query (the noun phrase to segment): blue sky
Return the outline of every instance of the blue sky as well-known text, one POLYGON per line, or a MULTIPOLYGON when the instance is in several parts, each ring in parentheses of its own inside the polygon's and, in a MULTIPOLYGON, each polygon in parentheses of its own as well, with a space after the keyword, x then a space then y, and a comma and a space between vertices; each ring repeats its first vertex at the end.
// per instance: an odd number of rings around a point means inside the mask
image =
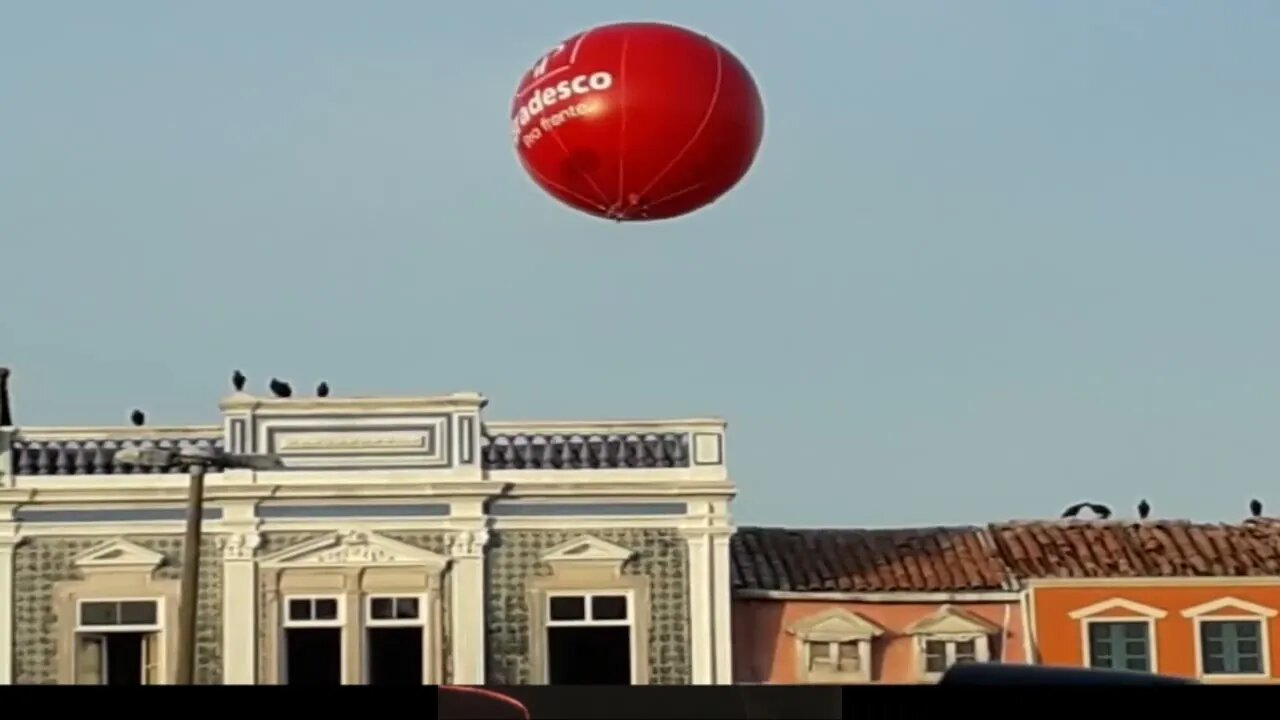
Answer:
POLYGON ((117 424, 141 406, 155 424, 212 422, 232 368, 243 368, 258 391, 273 374, 307 388, 323 377, 341 394, 422 394, 476 389, 491 397, 491 419, 722 416, 730 420, 729 456, 741 522, 808 525, 936 524, 1050 516, 1080 498, 1108 502, 1124 513, 1145 496, 1158 516, 1240 519, 1253 495, 1280 507, 1280 342, 1275 275, 1280 260, 1279 5, 1267 2, 655 2, 441 3, 295 0, 180 2, 10 2, 0 16, 0 361, 13 367, 18 420, 26 424, 117 424), (766 101, 766 138, 753 172, 728 198, 695 215, 668 223, 617 225, 574 213, 541 194, 520 170, 509 137, 509 96, 526 68, 559 39, 598 23, 636 19, 673 21, 712 35, 740 56, 755 75, 766 101))

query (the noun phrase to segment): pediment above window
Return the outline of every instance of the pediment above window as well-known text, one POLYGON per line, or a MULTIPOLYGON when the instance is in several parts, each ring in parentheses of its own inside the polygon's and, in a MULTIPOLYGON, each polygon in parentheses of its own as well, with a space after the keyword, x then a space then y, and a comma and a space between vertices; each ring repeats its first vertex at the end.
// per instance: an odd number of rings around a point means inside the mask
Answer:
POLYGON ((606 572, 615 575, 621 575, 623 565, 636 555, 635 551, 606 541, 594 536, 584 534, 550 548, 539 557, 540 561, 550 566, 555 574, 588 571, 606 572))
POLYGON ((1123 598, 1111 598, 1076 610, 1069 613, 1069 617, 1073 619, 1117 617, 1117 618, 1134 617, 1158 619, 1164 618, 1168 613, 1164 610, 1123 598))
POLYGON ((1233 597, 1225 597, 1183 610, 1181 614, 1186 618, 1203 617, 1210 618, 1216 615, 1225 616, 1246 616, 1272 618, 1278 614, 1276 609, 1268 607, 1233 597))
POLYGON ((907 634, 935 636, 965 636, 988 635, 1000 632, 999 626, 977 615, 962 608, 948 604, 942 606, 935 611, 911 624, 906 630, 907 634))
POLYGON ((363 531, 343 531, 333 533, 294 545, 262 558, 261 564, 265 567, 286 568, 337 566, 420 566, 440 571, 448 564, 449 559, 434 552, 371 532, 363 531))
POLYGON ((880 636, 885 632, 884 628, 869 620, 853 612, 840 608, 832 608, 806 617, 794 623, 788 628, 788 632, 805 642, 847 642, 855 640, 864 640, 880 636))
POLYGON ((73 561, 74 566, 84 572, 106 571, 127 572, 152 572, 166 561, 166 557, 161 553, 121 538, 117 538, 93 547, 77 556, 73 561))

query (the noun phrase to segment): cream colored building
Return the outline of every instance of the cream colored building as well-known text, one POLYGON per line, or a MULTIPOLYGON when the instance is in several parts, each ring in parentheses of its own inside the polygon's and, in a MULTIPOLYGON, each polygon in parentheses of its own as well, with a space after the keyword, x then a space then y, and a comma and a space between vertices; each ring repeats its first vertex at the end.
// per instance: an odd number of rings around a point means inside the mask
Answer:
POLYGON ((553 423, 484 421, 485 398, 465 393, 439 397, 368 399, 280 399, 235 395, 221 403, 221 423, 202 427, 0 428, 0 683, 170 683, 176 659, 178 592, 187 477, 183 471, 157 472, 116 464, 113 453, 124 446, 216 446, 232 453, 277 453, 285 467, 272 471, 230 470, 208 475, 198 614, 197 682, 215 684, 330 683, 531 683, 601 681, 716 684, 731 683, 729 504, 734 492, 725 469, 725 424, 719 420, 553 423))

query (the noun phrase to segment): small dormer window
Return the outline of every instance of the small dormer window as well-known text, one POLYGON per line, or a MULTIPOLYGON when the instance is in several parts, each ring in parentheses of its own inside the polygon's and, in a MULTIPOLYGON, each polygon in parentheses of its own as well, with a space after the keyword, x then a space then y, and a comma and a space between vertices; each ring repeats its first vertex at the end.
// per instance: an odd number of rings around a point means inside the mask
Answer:
POLYGON ((870 682, 872 678, 872 640, 883 633, 882 628, 856 614, 840 608, 833 608, 804 618, 787 629, 796 638, 797 680, 804 683, 832 683, 845 684, 870 682))
POLYGON ((916 638, 917 667, 920 679, 924 681, 937 681, 951 666, 965 662, 986 662, 991 656, 991 636, 1001 633, 998 626, 972 612, 950 605, 944 605, 936 611, 918 620, 907 628, 907 632, 916 638))

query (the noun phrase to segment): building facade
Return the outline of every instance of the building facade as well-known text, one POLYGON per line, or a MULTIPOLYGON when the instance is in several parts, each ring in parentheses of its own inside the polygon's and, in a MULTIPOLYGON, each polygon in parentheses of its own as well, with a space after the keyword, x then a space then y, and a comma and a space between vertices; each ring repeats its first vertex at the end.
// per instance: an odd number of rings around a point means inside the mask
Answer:
POLYGON ((1280 522, 1254 521, 1228 525, 1170 521, 1116 522, 1067 521, 1009 523, 991 526, 1004 563, 1022 582, 1034 661, 1042 664, 1140 671, 1193 678, 1206 683, 1280 684, 1280 522))
POLYGON ((955 662, 966 661, 1024 662, 1026 643, 1020 597, 1015 580, 1000 561, 989 533, 980 527, 885 530, 791 530, 779 528, 740 528, 733 541, 735 673, 739 683, 933 683, 955 662))
POLYGON ((740 527, 733 541, 735 678, 743 683, 929 683, 957 661, 987 661, 1139 671, 1194 678, 1207 683, 1278 684, 1280 674, 1280 521, 1257 518, 1233 525, 1170 520, 1062 520, 997 523, 986 527, 812 530, 740 527))
POLYGON ((348 684, 629 682, 639 684, 731 683, 730 504, 734 491, 725 467, 725 424, 720 420, 554 423, 487 422, 482 396, 277 399, 237 394, 221 402, 221 423, 205 427, 0 428, 0 683, 167 683, 175 671, 186 471, 126 466, 114 460, 122 447, 200 447, 280 457, 282 469, 213 471, 207 476, 196 647, 197 682, 211 684, 348 684))

